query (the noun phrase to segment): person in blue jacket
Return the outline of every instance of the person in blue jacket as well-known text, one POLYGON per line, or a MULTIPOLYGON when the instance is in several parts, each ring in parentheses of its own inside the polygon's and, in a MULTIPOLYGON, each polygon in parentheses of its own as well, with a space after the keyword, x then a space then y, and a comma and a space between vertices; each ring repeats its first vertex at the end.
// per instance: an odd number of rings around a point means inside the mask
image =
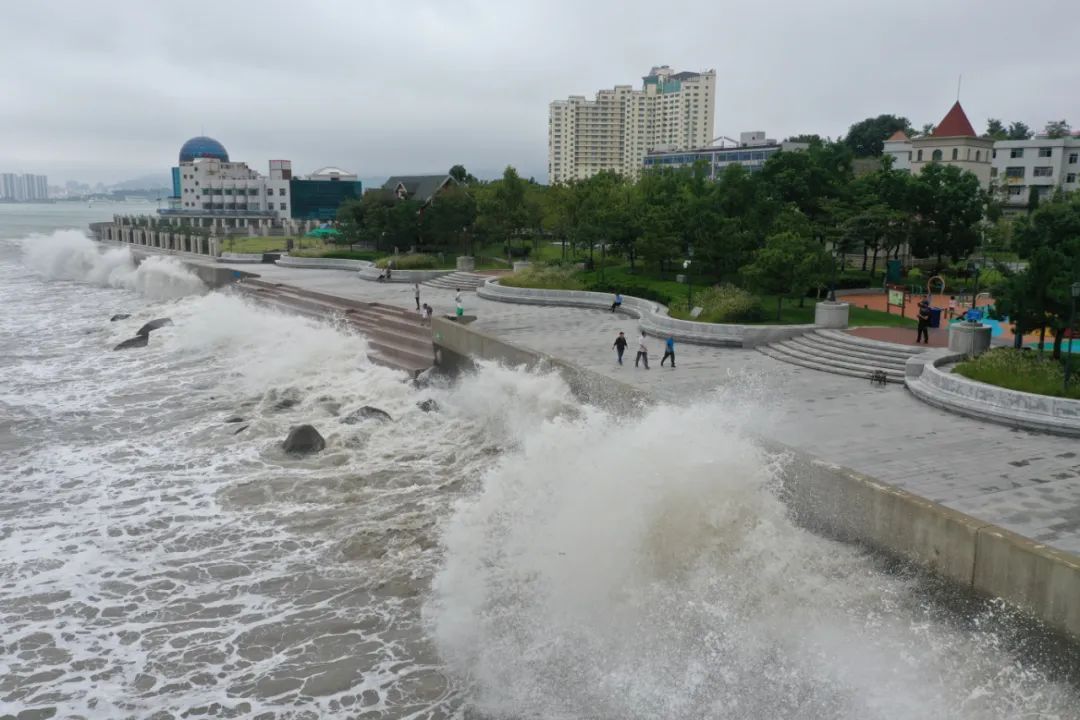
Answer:
POLYGON ((673 336, 669 335, 665 342, 665 352, 661 361, 661 366, 664 366, 665 361, 670 357, 671 361, 671 368, 675 369, 675 362, 674 341, 673 336))

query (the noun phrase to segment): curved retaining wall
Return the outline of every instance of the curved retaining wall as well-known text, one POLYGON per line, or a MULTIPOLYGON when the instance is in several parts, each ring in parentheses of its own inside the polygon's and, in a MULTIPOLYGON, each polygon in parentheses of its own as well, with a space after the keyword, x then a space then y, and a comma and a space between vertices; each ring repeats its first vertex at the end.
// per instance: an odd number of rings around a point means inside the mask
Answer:
POLYGON ((1022 429, 1062 435, 1080 437, 1080 400, 1068 399, 1022 392, 983 383, 942 370, 939 366, 962 359, 965 355, 948 353, 922 359, 912 358, 907 365, 905 383, 914 396, 927 403, 955 413, 1022 429))
MULTIPOLYGON (((393 269, 389 282, 396 283, 420 283, 453 273, 455 270, 405 270, 393 269)), ((375 267, 371 262, 365 267, 359 270, 360 279, 376 281, 385 270, 375 267)))
POLYGON ((374 266, 371 262, 362 260, 335 258, 312 258, 304 257, 282 256, 277 260, 275 264, 285 267, 320 269, 336 269, 354 271, 362 270, 374 266))
MULTIPOLYGON (((707 323, 671 318, 665 305, 639 298, 624 296, 621 311, 639 319, 641 329, 648 334, 658 337, 673 336, 676 341, 694 344, 737 347, 752 347, 798 336, 814 330, 816 325, 744 325, 707 323)), ((476 291, 480 298, 496 301, 515 303, 562 306, 610 310, 613 298, 611 293, 523 288, 503 286, 495 279, 490 279, 476 291)))
POLYGON ((240 264, 247 263, 262 263, 263 256, 262 253, 255 254, 237 253, 223 253, 217 258, 217 262, 226 263, 236 263, 240 264))

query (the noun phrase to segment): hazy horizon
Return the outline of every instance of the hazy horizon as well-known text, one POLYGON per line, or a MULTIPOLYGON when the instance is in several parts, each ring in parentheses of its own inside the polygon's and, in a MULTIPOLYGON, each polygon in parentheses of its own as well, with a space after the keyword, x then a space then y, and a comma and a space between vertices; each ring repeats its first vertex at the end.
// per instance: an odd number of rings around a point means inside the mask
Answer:
POLYGON ((109 184, 169 171, 184 140, 205 133, 224 143, 232 158, 265 173, 269 158, 289 158, 301 175, 327 165, 343 166, 364 178, 442 171, 459 162, 479 177, 494 177, 508 164, 546 183, 548 102, 622 84, 637 85, 652 65, 717 72, 716 136, 761 129, 776 139, 807 132, 837 138, 855 121, 885 112, 907 116, 915 126, 939 122, 956 98, 958 76, 964 76, 960 98, 977 130, 983 131, 988 117, 1025 122, 1034 129, 1064 117, 1080 123, 1080 98, 1067 90, 1080 84, 1080 67, 1070 57, 1080 6, 1067 0, 1047 0, 1035 14, 1000 0, 913 1, 902 7, 828 0, 810 6, 789 1, 775 2, 767 15, 751 4, 727 8, 675 0, 658 17, 655 5, 640 2, 572 4, 563 0, 512 7, 486 2, 466 2, 451 6, 422 0, 402 8, 327 2, 308 7, 248 2, 151 6, 105 1, 91 5, 19 4, 8 7, 0 36, 7 61, 0 66, 1 116, 7 140, 0 149, 0 171, 45 174, 55 186, 70 180, 109 184))

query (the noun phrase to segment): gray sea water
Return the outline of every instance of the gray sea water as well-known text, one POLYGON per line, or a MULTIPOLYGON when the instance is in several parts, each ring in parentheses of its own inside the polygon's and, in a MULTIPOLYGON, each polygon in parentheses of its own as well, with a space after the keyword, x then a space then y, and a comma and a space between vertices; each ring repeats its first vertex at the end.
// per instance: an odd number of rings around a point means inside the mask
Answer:
POLYGON ((101 250, 78 230, 103 209, 0 208, 0 716, 83 718, 789 718, 886 719, 1079 718, 1075 666, 990 602, 951 608, 928 593, 925 579, 888 569, 860 549, 816 537, 793 525, 772 492, 777 463, 738 430, 754 402, 707 399, 690 408, 660 406, 638 418, 617 418, 578 403, 558 378, 491 366, 455 383, 416 388, 402 375, 367 363, 363 337, 247 304, 229 293, 210 293, 175 260, 157 258, 135 268, 125 250, 101 250), (327 450, 309 458, 288 457, 279 447, 290 426, 310 421, 327 437, 327 450), (173 319, 142 350, 111 351, 143 323, 159 316, 173 319), (394 421, 342 422, 362 404, 386 409, 394 421), (415 404, 431 397, 440 411, 425 414, 415 404))

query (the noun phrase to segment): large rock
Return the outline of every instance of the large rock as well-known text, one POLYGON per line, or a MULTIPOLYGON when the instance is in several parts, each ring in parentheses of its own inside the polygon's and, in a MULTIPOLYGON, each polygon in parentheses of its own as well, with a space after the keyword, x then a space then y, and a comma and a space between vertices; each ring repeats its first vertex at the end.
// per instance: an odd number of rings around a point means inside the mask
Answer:
POLYGON ((110 317, 110 322, 114 322, 130 318, 131 316, 130 314, 122 313, 120 314, 116 314, 110 317))
POLYGON ((122 342, 114 347, 114 351, 141 347, 145 347, 148 345, 149 335, 138 335, 122 342))
POLYGON ((314 427, 308 424, 304 424, 291 429, 282 446, 285 451, 291 453, 303 454, 319 452, 324 449, 326 444, 324 439, 314 427))
POLYGON ((429 398, 417 403, 417 407, 424 412, 436 412, 439 410, 439 406, 436 400, 429 398))
POLYGON ((371 406, 364 406, 354 411, 341 420, 346 424, 356 424, 367 419, 372 419, 382 421, 392 421, 391 416, 386 412, 378 408, 371 406))
POLYGON ((147 335, 152 331, 162 327, 171 325, 173 324, 170 318, 157 318, 145 324, 137 331, 137 335, 141 335, 143 336, 147 335))

